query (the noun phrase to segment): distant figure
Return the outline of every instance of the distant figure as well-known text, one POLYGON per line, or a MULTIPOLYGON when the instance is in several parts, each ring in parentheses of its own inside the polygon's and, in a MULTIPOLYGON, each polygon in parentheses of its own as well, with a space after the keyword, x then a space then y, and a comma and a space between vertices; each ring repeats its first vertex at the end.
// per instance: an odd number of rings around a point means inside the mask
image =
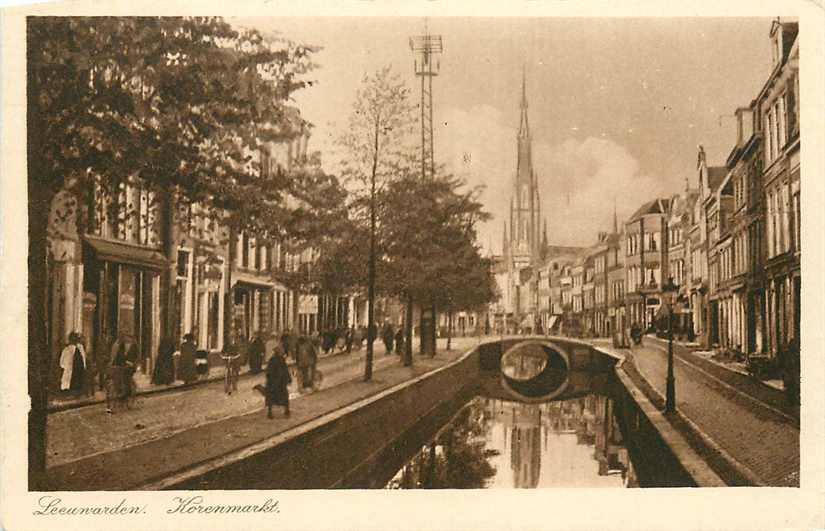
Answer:
POLYGON ((394 338, 395 342, 395 350, 397 354, 401 354, 404 346, 404 336, 403 325, 397 331, 394 338))
POLYGON ((367 335, 366 329, 364 326, 360 326, 355 329, 354 337, 353 339, 356 350, 360 351, 363 347, 363 343, 367 335))
POLYGON ((392 353, 393 349, 394 331, 392 325, 388 322, 386 322, 382 330, 382 340, 385 346, 386 352, 388 355, 392 353))
POLYGON ((187 384, 196 381, 198 377, 196 367, 196 352, 197 348, 194 342, 194 338, 193 334, 189 333, 184 336, 184 340, 180 349, 179 373, 178 378, 187 384))
POLYGON ((250 372, 254 374, 261 372, 265 351, 265 346, 261 333, 256 333, 254 339, 249 343, 248 350, 248 360, 250 372))
POLYGON ((285 330, 281 336, 281 347, 283 351, 285 358, 292 356, 295 361, 297 361, 297 348, 296 339, 294 335, 291 331, 285 330))
POLYGON ((156 385, 168 385, 174 382, 175 378, 174 371, 174 353, 176 349, 174 341, 168 337, 164 337, 160 342, 159 348, 152 379, 152 383, 156 385))
POLYGON ((122 334, 113 345, 109 373, 109 379, 107 389, 107 413, 113 413, 113 401, 126 403, 127 408, 135 393, 135 387, 133 376, 136 370, 137 356, 137 347, 129 334, 122 334))
POLYGON ((60 366, 63 371, 61 381, 61 391, 68 391, 73 394, 78 394, 82 393, 86 385, 87 360, 85 350, 82 344, 80 334, 73 332, 69 334, 67 346, 63 350, 60 357, 60 366))
POLYGON ((328 354, 334 347, 336 338, 334 333, 331 329, 327 329, 320 334, 321 340, 321 346, 324 354, 328 354))
POLYGON ((346 353, 351 354, 354 338, 356 331, 354 323, 347 331, 346 336, 346 353))
POLYGON ((297 343, 297 363, 301 377, 300 379, 301 387, 305 389, 312 387, 313 372, 317 358, 312 339, 305 336, 299 336, 297 343))
POLYGON ((641 333, 641 329, 638 324, 634 323, 631 327, 630 332, 631 337, 635 345, 639 345, 641 343, 642 337, 641 333))
POLYGON ((272 355, 269 359, 266 369, 266 383, 265 387, 259 384, 253 387, 264 395, 267 409, 267 418, 273 419, 272 409, 273 405, 279 405, 284 407, 284 416, 290 417, 289 402, 289 396, 288 385, 292 381, 281 347, 276 347, 272 355))

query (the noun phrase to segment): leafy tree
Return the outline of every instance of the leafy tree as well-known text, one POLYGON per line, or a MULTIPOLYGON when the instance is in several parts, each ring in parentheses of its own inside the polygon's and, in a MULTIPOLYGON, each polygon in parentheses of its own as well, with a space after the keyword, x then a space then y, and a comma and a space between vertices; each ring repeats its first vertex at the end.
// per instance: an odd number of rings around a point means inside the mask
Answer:
MULTIPOLYGON (((477 199, 478 189, 467 190, 464 181, 440 174, 432 179, 423 180, 412 172, 390 184, 382 198, 382 238, 385 250, 382 273, 386 291, 408 302, 408 309, 413 303, 463 309, 482 304, 492 299, 489 263, 481 258, 476 243, 475 222, 489 217, 477 199)), ((411 352, 408 341, 408 356, 411 360, 411 352)))
MULTIPOLYGON (((288 228, 298 215, 282 198, 311 181, 292 182, 286 175, 262 173, 252 157, 263 144, 293 137, 303 126, 288 105, 290 94, 305 85, 299 78, 311 69, 312 48, 285 41, 270 43, 254 30, 237 31, 220 18, 126 17, 29 17, 27 27, 27 122, 29 221, 29 390, 32 402, 29 418, 30 485, 36 486, 45 467, 45 433, 48 363, 46 292, 48 276, 46 237, 51 204, 58 193, 68 192, 78 199, 64 203, 72 210, 82 203, 93 186, 113 198, 127 179, 137 179, 167 205, 196 202, 204 205, 235 231, 247 230, 265 233, 274 226, 288 228)), ((78 212, 68 211, 63 216, 74 217, 78 212)))

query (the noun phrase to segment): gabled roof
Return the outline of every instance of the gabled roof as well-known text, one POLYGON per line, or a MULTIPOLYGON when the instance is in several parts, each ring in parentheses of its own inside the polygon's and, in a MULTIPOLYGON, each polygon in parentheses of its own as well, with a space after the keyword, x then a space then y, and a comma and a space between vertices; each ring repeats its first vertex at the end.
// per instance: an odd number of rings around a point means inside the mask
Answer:
POLYGON ((669 198, 658 198, 643 204, 628 220, 627 223, 636 221, 645 215, 656 214, 665 214, 669 203, 669 198))
POLYGON ((724 179, 726 175, 728 170, 726 166, 707 166, 708 182, 708 186, 711 192, 715 192, 724 179))

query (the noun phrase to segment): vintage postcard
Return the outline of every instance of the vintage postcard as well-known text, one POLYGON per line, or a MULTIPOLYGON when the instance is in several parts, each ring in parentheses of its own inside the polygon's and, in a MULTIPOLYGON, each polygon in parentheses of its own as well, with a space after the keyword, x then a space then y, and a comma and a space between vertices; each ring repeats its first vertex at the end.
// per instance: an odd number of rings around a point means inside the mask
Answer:
POLYGON ((10 8, 3 15, 3 367, 2 527, 9 529, 608 529, 813 529, 825 527, 821 309, 823 128, 823 8, 809 2, 703 3, 686 8, 640 3, 325 3, 290 5, 270 1, 238 5, 79 3, 10 8))

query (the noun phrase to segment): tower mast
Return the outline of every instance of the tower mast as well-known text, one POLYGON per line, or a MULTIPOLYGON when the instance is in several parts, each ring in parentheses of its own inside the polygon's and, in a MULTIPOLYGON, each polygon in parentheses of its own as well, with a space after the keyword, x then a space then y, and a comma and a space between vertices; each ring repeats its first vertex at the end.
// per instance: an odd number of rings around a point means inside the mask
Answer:
POLYGON ((435 172, 434 167, 433 111, 432 98, 432 85, 433 77, 438 75, 440 70, 440 62, 437 57, 443 50, 441 35, 430 35, 427 26, 426 18, 424 35, 414 36, 409 39, 410 48, 415 54, 414 68, 416 75, 421 78, 421 100, 420 104, 421 118, 421 164, 422 178, 432 178, 435 172))

